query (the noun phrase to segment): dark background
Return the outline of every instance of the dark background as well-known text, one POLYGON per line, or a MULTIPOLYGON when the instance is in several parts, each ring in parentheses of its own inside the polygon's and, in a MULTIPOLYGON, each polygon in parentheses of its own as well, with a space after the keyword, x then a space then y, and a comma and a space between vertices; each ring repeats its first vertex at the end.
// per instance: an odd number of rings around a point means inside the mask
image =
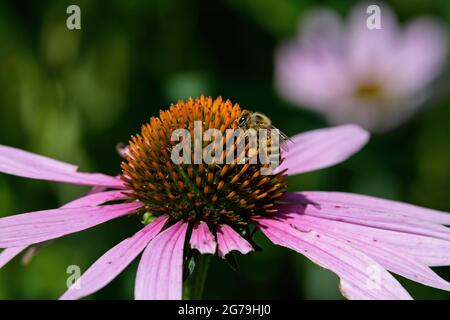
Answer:
MULTIPOLYGON (((298 21, 306 10, 319 4, 333 8, 345 16, 355 2, 348 1, 242 0, 216 1, 197 0, 185 1, 156 0, 146 1, 0 1, 0 143, 21 148, 80 165, 82 170, 99 171, 114 175, 119 172, 120 159, 115 151, 116 142, 126 142, 149 118, 179 99, 202 94, 228 98, 246 108, 266 113, 289 136, 302 131, 328 126, 321 117, 283 102, 273 89, 273 52, 281 40, 294 36, 298 21), (77 3, 81 8, 82 30, 66 29, 66 7, 77 3)), ((350 160, 333 168, 289 178, 289 190, 335 190, 369 194, 449 211, 450 181, 450 97, 446 90, 429 102, 412 120, 389 133, 373 136, 369 145, 350 160)), ((265 251, 239 258, 240 272, 233 272, 220 258, 214 258, 207 281, 205 298, 238 298, 340 299, 337 276, 315 265, 300 255, 270 244, 262 237, 257 240, 265 251)), ((0 271, 0 299, 55 299, 65 291, 68 265, 79 265, 83 271, 108 249, 137 230, 140 221, 133 218, 125 218, 56 241, 46 247, 25 267, 16 259, 0 271)), ((56 207, 86 191, 82 188, 0 175, 0 216, 56 207)), ((436 16, 448 24, 450 13, 450 1, 404 1, 389 2, 402 22, 424 14, 436 16)), ((90 298, 132 299, 137 262, 135 262, 106 288, 90 298)), ((450 294, 402 280, 415 298, 450 298, 450 294)), ((448 88, 448 70, 444 70, 436 86, 448 88)), ((438 268, 437 272, 450 279, 450 268, 438 268)))

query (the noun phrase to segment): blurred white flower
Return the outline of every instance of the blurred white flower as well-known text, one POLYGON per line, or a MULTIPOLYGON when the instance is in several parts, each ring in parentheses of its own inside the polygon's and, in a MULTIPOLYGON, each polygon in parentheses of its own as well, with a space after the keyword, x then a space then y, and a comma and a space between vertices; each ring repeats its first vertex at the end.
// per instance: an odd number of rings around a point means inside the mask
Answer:
POLYGON ((331 123, 357 123, 373 131, 384 131, 397 125, 412 115, 429 94, 430 83, 439 73, 445 61, 447 50, 447 37, 444 26, 432 18, 419 18, 400 29, 393 11, 385 6, 381 6, 381 29, 369 29, 366 23, 371 14, 366 13, 367 6, 359 5, 351 12, 348 25, 344 25, 336 13, 325 8, 311 12, 303 17, 297 38, 282 45, 277 52, 276 59, 275 81, 279 93, 292 103, 324 114, 331 123))

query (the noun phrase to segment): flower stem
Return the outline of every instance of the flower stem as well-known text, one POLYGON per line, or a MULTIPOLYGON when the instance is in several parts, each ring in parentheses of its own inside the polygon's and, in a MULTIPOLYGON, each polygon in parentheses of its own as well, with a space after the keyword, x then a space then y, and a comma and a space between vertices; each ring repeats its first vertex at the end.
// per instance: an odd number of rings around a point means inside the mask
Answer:
POLYGON ((193 272, 185 282, 183 290, 183 300, 197 300, 201 299, 203 294, 204 286, 211 257, 210 255, 199 255, 197 259, 195 264, 195 268, 193 272))

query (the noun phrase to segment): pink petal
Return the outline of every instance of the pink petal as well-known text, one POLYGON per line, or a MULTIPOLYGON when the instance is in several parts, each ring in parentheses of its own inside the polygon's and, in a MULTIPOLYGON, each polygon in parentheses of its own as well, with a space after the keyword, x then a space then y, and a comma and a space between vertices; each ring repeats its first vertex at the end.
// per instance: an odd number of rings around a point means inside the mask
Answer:
POLYGON ((60 182, 83 185, 116 187, 120 188, 123 187, 123 182, 116 178, 102 174, 94 173, 85 173, 77 172, 77 167, 63 162, 14 148, 0 145, 0 172, 18 176, 36 179, 60 182))
POLYGON ((21 259, 22 266, 23 265, 28 265, 34 257, 36 255, 44 248, 52 243, 52 240, 48 240, 50 241, 46 241, 39 243, 35 244, 29 247, 28 249, 23 255, 21 259))
POLYGON ((359 81, 390 81, 389 75, 395 75, 396 66, 396 62, 393 58, 399 48, 397 48, 401 33, 395 15, 391 9, 385 5, 381 6, 381 29, 370 29, 365 25, 369 16, 366 11, 367 9, 367 4, 361 4, 354 7, 350 17, 350 22, 348 26, 348 31, 346 35, 348 68, 347 72, 351 72, 354 77, 359 81))
POLYGON ((136 278, 135 291, 135 298, 138 300, 181 300, 182 296, 183 253, 185 238, 188 224, 180 221, 164 231, 151 241, 145 250, 139 265, 136 278))
POLYGON ((289 147, 289 151, 284 154, 285 161, 279 166, 278 172, 288 168, 287 174, 291 175, 312 171, 332 166, 342 162, 361 149, 367 142, 369 138, 369 133, 360 127, 355 125, 343 125, 330 128, 311 131, 297 135, 291 138, 292 142, 289 147))
POLYGON ((277 49, 275 60, 275 84, 280 94, 293 103, 312 110, 324 111, 345 93, 349 91, 352 84, 345 69, 346 68, 342 45, 345 41, 341 19, 334 11, 326 9, 319 9, 308 12, 301 18, 301 30, 297 38, 284 44, 277 49), (332 86, 333 90, 329 90, 332 86))
POLYGON ((216 243, 212 234, 206 222, 201 222, 194 226, 190 240, 190 244, 192 248, 196 249, 202 254, 214 254, 216 250, 216 243))
POLYGON ((143 204, 136 202, 131 203, 108 205, 97 207, 83 207, 59 209, 48 210, 28 213, 11 216, 0 219, 0 248, 14 247, 28 245, 56 238, 89 228, 115 218, 128 214, 140 208, 143 204))
POLYGON ((62 208, 71 208, 91 206, 97 206, 110 201, 121 200, 125 200, 131 197, 123 190, 112 190, 114 191, 109 191, 94 193, 92 193, 65 204, 62 208))
POLYGON ((291 212, 302 213, 291 217, 295 219, 303 215, 319 217, 328 220, 330 223, 322 222, 322 226, 327 225, 334 230, 340 230, 345 233, 353 233, 358 232, 358 237, 373 243, 392 247, 403 252, 428 266, 450 265, 450 241, 439 237, 444 236, 450 230, 437 224, 440 232, 437 238, 434 230, 430 231, 430 222, 442 221, 446 214, 435 211, 397 202, 353 194, 329 192, 305 192, 303 193, 292 193, 286 194, 285 200, 307 203, 307 201, 314 202, 305 208, 304 205, 283 205, 279 207, 280 212, 291 212), (416 217, 404 216, 413 213, 416 217), (419 221, 419 223, 411 226, 414 221, 419 221), (380 224, 379 221, 385 221, 385 224, 380 224), (344 223, 337 225, 337 221, 344 223), (422 223, 419 217, 424 219, 422 223), (334 214, 329 212, 338 211, 334 214))
POLYGON ((319 204, 322 208, 339 210, 339 212, 350 212, 357 217, 361 214, 370 214, 374 217, 382 217, 388 220, 391 217, 418 219, 432 223, 450 225, 450 213, 445 212, 413 205, 396 201, 383 199, 369 196, 349 193, 337 192, 329 192, 314 191, 310 192, 293 193, 286 195, 286 199, 296 201, 302 198, 310 200, 312 202, 319 204))
POLYGON ((130 264, 144 249, 151 240, 160 232, 167 220, 169 216, 161 216, 156 219, 134 235, 118 244, 107 252, 94 263, 69 290, 66 291, 60 299, 67 300, 79 299, 89 295, 99 290, 108 284, 130 264))
MULTIPOLYGON (((322 219, 321 224, 322 228, 328 228, 330 232, 338 233, 344 236, 353 236, 358 238, 362 241, 369 243, 374 246, 380 246, 393 249, 400 251, 405 255, 413 258, 423 264, 429 266, 441 266, 450 265, 450 241, 424 236, 401 232, 382 229, 332 220, 322 219)), ((296 222, 299 217, 306 217, 306 215, 297 215, 290 215, 296 222)))
POLYGON ((0 254, 0 269, 4 266, 20 253, 28 247, 26 246, 20 246, 22 247, 7 248, 3 250, 0 254))
MULTIPOLYGON (((401 206, 393 207, 390 211, 388 207, 372 207, 370 202, 366 207, 364 204, 346 203, 339 199, 339 194, 336 194, 336 200, 333 202, 333 192, 327 200, 319 197, 327 193, 305 192, 300 193, 290 193, 284 198, 288 201, 292 201, 303 202, 303 204, 294 204, 282 205, 283 210, 293 210, 290 212, 301 212, 304 214, 331 220, 341 221, 386 230, 396 231, 416 235, 420 235, 432 238, 446 240, 450 240, 450 229, 438 224, 423 220, 412 214, 403 214, 409 211, 403 211, 401 206), (304 205, 309 202, 310 204, 305 207, 304 205)), ((351 194, 344 194, 344 200, 351 194)), ((424 209, 425 214, 430 209, 424 209)))
POLYGON ((216 230, 217 230, 218 253, 220 257, 224 258, 230 251, 236 250, 244 254, 246 254, 254 250, 253 249, 252 246, 234 230, 230 226, 223 224, 225 225, 219 225, 216 230))
MULTIPOLYGON (((285 213, 280 212, 279 215, 299 229, 306 230, 313 230, 327 235, 343 241, 352 247, 365 253, 390 271, 417 282, 430 286, 445 290, 450 290, 450 284, 441 278, 419 260, 401 247, 389 244, 389 238, 395 237, 398 241, 404 241, 403 246, 413 249, 416 242, 408 242, 408 235, 396 234, 389 234, 391 231, 376 230, 378 233, 372 231, 373 229, 336 221, 332 221, 313 217, 296 213, 285 213)), ((447 250, 450 248, 450 242, 447 242, 447 250)), ((450 255, 447 251, 446 256, 450 255)))
MULTIPOLYGON (((118 200, 123 200, 129 197, 124 191, 118 190, 104 192, 93 194, 88 195, 70 202, 60 208, 72 208, 90 206, 96 206, 104 203, 109 201, 118 200)), ((0 268, 1 268, 18 254, 28 247, 27 246, 7 248, 0 254, 0 268)), ((26 252, 28 256, 27 261, 32 257, 31 256, 35 254, 35 250, 26 252)))
POLYGON ((311 230, 307 232, 298 230, 286 222, 264 218, 257 222, 263 232, 274 243, 291 249, 303 254, 317 264, 336 273, 341 279, 340 287, 343 294, 350 299, 412 299, 406 291, 398 282, 395 278, 373 259, 362 252, 333 237, 311 230))
POLYGON ((446 26, 441 24, 430 18, 419 18, 408 25, 405 29, 398 47, 398 64, 401 69, 396 75, 395 82, 402 94, 413 94, 422 89, 439 74, 443 67, 447 51, 447 42, 446 26))

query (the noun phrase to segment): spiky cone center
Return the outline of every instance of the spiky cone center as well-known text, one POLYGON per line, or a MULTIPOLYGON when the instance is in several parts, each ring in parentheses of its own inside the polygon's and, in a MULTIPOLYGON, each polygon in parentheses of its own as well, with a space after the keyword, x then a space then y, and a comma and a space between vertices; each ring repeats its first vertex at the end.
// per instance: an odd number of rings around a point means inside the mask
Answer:
MULTIPOLYGON (((140 134, 134 135, 129 143, 126 161, 122 163, 123 172, 121 177, 128 189, 132 190, 132 197, 145 205, 144 210, 154 216, 169 215, 173 221, 181 220, 194 222, 203 221, 212 224, 222 223, 244 225, 256 217, 270 215, 276 212, 276 203, 282 196, 286 188, 286 176, 284 172, 271 175, 261 175, 261 169, 269 164, 238 163, 238 157, 231 163, 193 164, 174 164, 171 158, 171 151, 176 143, 170 138, 175 129, 188 129, 192 138, 192 153, 194 153, 194 145, 197 141, 194 132, 194 121, 201 121, 203 130, 214 128, 220 130, 224 138, 219 142, 223 146, 224 158, 226 154, 227 133, 226 129, 238 129, 237 120, 242 112, 240 106, 229 101, 223 101, 220 97, 214 100, 210 97, 202 97, 191 99, 170 106, 169 110, 161 111, 159 117, 152 117, 149 123, 143 125, 140 134)), ((239 139, 232 139, 236 150, 239 139)), ((210 142, 201 141, 202 147, 206 147, 210 142)), ((246 141, 246 152, 250 148, 246 141)))

